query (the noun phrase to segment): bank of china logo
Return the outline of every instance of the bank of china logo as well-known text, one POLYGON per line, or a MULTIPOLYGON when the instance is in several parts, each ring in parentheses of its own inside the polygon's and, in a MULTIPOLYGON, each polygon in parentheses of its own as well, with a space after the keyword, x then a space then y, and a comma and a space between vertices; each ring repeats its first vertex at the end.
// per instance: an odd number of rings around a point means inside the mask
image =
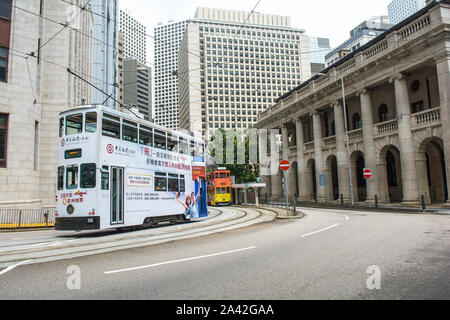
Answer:
POLYGON ((112 144, 108 144, 106 148, 107 152, 110 154, 112 154, 114 151, 114 146, 112 144))
POLYGON ((64 147, 65 145, 65 141, 64 137, 61 141, 61 147, 64 147))

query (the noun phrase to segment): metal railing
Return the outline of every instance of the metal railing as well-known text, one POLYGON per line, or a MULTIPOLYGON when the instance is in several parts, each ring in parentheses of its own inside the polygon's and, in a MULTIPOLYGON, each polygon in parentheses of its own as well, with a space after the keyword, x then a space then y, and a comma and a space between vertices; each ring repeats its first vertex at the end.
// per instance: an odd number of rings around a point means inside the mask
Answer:
POLYGON ((55 209, 0 209, 0 231, 17 231, 29 229, 46 229, 54 227, 55 219, 55 209))

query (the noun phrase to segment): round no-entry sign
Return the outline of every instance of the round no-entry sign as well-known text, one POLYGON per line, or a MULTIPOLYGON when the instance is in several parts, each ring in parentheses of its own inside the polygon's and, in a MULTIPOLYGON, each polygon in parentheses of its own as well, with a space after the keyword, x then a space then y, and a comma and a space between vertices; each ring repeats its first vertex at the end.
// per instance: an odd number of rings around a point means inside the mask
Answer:
POLYGON ((364 176, 365 179, 369 179, 371 178, 373 174, 371 170, 367 168, 365 168, 363 172, 364 176))
POLYGON ((291 165, 289 161, 286 160, 282 160, 284 161, 281 161, 280 165, 280 169, 284 171, 288 171, 291 167, 291 165))

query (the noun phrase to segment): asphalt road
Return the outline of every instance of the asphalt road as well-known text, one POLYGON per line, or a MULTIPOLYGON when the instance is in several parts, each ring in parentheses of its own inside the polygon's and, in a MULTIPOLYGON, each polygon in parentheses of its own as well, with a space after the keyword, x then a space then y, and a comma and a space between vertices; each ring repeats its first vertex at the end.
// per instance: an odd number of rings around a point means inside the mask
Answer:
MULTIPOLYGON (((91 256, 38 264, 22 265, 9 269, 0 269, 0 299, 129 299, 222 300, 353 299, 450 299, 450 216, 364 212, 312 209, 305 209, 306 217, 300 220, 281 220, 197 238, 91 256), (379 285, 379 289, 368 290, 368 278, 371 287, 379 285), (373 270, 379 270, 379 274, 368 274, 373 270)), ((10 237, 20 237, 19 233, 10 237)))

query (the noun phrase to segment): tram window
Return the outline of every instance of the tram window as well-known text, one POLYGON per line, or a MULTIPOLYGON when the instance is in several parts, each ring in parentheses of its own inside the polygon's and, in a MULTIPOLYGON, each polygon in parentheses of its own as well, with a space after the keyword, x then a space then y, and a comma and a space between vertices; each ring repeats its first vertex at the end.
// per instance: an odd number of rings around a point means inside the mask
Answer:
POLYGON ((64 118, 60 118, 59 123, 59 137, 62 137, 64 132, 64 118))
POLYGON ((165 174, 163 173, 156 173, 155 178, 155 191, 163 192, 167 191, 167 178, 165 174))
POLYGON ((180 154, 182 154, 187 155, 189 151, 188 148, 189 148, 186 139, 180 137, 179 144, 179 150, 180 154))
POLYGON ((113 138, 120 139, 120 119, 115 117, 109 116, 106 118, 104 114, 104 116, 102 120, 102 133, 104 136, 108 136, 113 138))
POLYGON ((137 143, 138 139, 137 125, 131 122, 127 121, 124 120, 122 126, 122 139, 125 141, 137 143))
POLYGON ((80 169, 81 173, 80 187, 83 188, 95 188, 96 186, 96 164, 82 164, 80 169))
POLYGON ((95 133, 97 130, 97 113, 95 112, 87 112, 85 118, 85 132, 90 133, 95 133))
POLYGON ((186 176, 182 175, 180 177, 180 192, 185 192, 185 177, 186 176))
POLYGON ((171 192, 179 192, 179 184, 178 175, 170 174, 169 173, 168 186, 168 191, 171 192))
POLYGON ((190 154, 193 158, 195 155, 195 144, 192 140, 190 143, 190 154))
POLYGON ((144 126, 140 126, 139 135, 139 144, 147 146, 152 147, 152 139, 153 141, 152 129, 144 126))
POLYGON ((109 190, 109 169, 107 166, 103 166, 102 168, 101 177, 101 190, 109 190))
POLYGON ((81 114, 74 114, 76 115, 71 115, 66 117, 66 135, 73 135, 82 133, 83 125, 83 115, 81 114))
POLYGON ((231 192, 231 188, 229 187, 227 187, 227 194, 230 194, 231 192))
POLYGON ((226 194, 226 189, 227 188, 223 187, 221 189, 221 194, 226 194))
POLYGON ((164 132, 157 130, 155 130, 154 133, 154 143, 156 148, 164 150, 167 150, 166 134, 164 132))
POLYGON ((177 137, 173 136, 169 134, 167 140, 167 150, 170 151, 175 152, 179 151, 177 149, 178 140, 177 137))
POLYGON ((62 166, 58 168, 58 177, 57 186, 58 190, 63 190, 64 188, 64 166, 62 166))
POLYGON ((66 169, 66 189, 69 190, 76 189, 78 186, 78 166, 68 166, 66 169))
POLYGON ((221 172, 220 174, 220 178, 223 179, 224 179, 228 176, 227 175, 225 172, 221 172))

